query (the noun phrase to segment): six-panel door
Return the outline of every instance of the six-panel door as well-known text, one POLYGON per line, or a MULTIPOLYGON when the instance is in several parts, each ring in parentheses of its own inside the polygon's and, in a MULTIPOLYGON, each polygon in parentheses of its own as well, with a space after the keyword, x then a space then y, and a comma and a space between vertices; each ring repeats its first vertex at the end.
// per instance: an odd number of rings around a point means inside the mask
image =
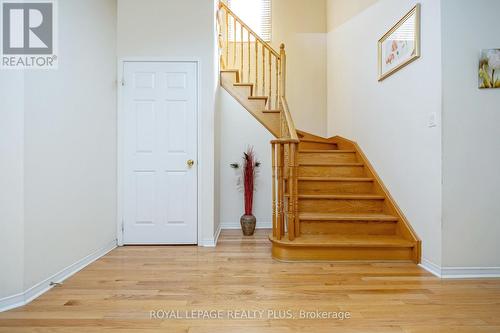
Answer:
POLYGON ((125 126, 124 141, 124 244, 197 244, 197 77, 196 63, 186 62, 124 62, 124 109, 125 126))

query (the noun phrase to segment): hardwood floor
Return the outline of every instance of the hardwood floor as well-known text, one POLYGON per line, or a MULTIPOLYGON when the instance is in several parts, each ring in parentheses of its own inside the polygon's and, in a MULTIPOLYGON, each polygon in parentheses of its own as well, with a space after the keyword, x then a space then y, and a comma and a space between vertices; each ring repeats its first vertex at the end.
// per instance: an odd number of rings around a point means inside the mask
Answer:
POLYGON ((188 332, 192 333, 215 332, 393 332, 417 333, 438 332, 500 332, 500 279, 470 280, 439 280, 413 263, 284 263, 271 260, 268 231, 259 230, 254 237, 243 238, 238 231, 223 231, 216 248, 139 246, 118 248, 67 280, 63 286, 54 288, 26 306, 0 314, 0 332, 188 332), (184 310, 220 310, 222 319, 150 319, 151 310, 179 310, 179 316, 185 316, 184 310), (281 311, 273 314, 285 316, 288 309, 299 317, 300 310, 334 312, 350 312, 352 318, 343 320, 327 319, 269 319, 269 310, 281 311), (227 319, 231 313, 236 316, 235 310, 264 310, 263 319, 227 319))

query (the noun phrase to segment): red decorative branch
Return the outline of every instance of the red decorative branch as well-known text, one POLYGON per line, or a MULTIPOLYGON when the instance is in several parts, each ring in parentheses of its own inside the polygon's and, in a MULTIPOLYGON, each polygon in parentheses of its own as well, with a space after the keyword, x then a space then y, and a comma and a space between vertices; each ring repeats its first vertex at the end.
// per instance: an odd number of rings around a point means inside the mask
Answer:
POLYGON ((245 215, 252 215, 253 207, 254 181, 255 175, 255 167, 257 166, 255 160, 255 154, 251 146, 244 154, 243 159, 244 160, 243 167, 244 192, 245 215))

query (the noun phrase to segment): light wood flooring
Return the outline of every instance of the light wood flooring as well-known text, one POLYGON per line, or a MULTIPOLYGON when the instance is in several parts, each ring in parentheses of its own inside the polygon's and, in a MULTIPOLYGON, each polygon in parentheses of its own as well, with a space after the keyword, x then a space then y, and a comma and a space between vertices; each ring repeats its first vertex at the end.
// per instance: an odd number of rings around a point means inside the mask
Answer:
POLYGON ((409 333, 446 332, 500 332, 500 279, 466 280, 440 280, 412 263, 288 263, 273 261, 270 254, 269 230, 259 230, 254 237, 244 238, 236 231, 223 231, 216 248, 143 246, 117 248, 66 281, 63 286, 54 288, 26 306, 0 314, 0 332, 168 332, 244 332, 402 332, 409 333), (168 320, 150 319, 151 310, 179 310, 182 316, 185 310, 219 310, 223 319, 172 319, 168 320), (352 318, 343 320, 327 319, 270 319, 268 315, 274 311, 290 311, 295 316, 300 316, 300 310, 334 312, 350 312, 352 318), (264 319, 227 319, 228 312, 237 310, 264 310, 264 319))

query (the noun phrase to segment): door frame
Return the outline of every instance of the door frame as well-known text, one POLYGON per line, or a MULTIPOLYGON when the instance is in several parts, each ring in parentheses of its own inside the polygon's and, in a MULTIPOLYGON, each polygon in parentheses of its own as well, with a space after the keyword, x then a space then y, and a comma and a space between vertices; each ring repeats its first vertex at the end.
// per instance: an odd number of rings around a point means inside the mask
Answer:
MULTIPOLYGON (((201 123, 200 108, 201 102, 200 98, 201 84, 201 59, 194 57, 123 57, 118 59, 117 78, 117 158, 117 208, 116 213, 117 219, 116 223, 117 243, 118 246, 123 246, 124 206, 124 158, 125 153, 124 148, 125 131, 124 102, 124 87, 123 83, 124 79, 124 67, 126 62, 149 62, 192 63, 196 64, 196 116, 196 131, 197 135, 196 160, 196 167, 202 165, 200 149, 201 145, 201 123)), ((197 209, 197 219, 196 223, 197 229, 197 245, 202 247, 202 227, 200 224, 202 220, 200 215, 201 211, 201 204, 202 200, 200 191, 203 173, 197 168, 197 201, 196 205, 197 209)))

